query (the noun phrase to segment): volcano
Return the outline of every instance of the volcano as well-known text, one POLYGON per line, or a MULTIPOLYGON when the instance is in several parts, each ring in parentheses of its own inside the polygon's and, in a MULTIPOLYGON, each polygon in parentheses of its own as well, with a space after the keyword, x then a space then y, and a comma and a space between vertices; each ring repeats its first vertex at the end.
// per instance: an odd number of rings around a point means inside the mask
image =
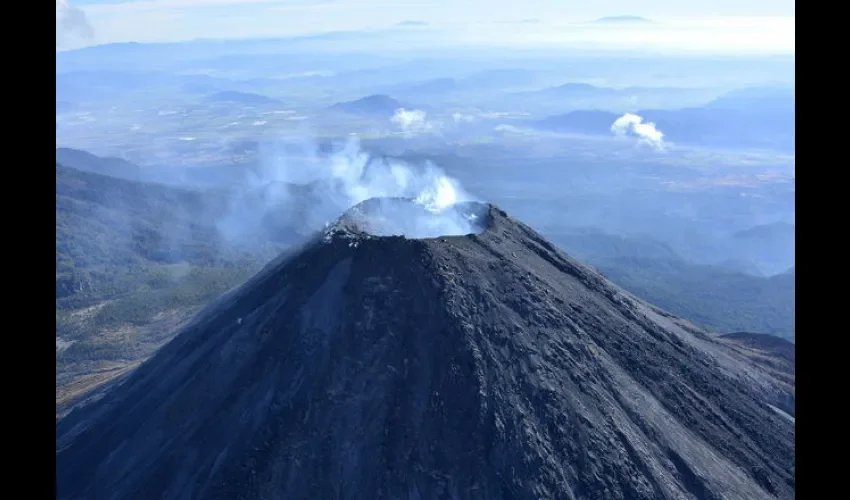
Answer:
POLYGON ((76 410, 57 423, 57 497, 64 499, 665 499, 761 499, 794 497, 794 380, 750 345, 714 336, 623 291, 493 205, 467 203, 464 214, 475 215, 479 225, 467 234, 419 239, 373 231, 374 200, 354 208, 297 252, 278 258, 247 283, 208 306, 178 336, 101 399, 76 410))

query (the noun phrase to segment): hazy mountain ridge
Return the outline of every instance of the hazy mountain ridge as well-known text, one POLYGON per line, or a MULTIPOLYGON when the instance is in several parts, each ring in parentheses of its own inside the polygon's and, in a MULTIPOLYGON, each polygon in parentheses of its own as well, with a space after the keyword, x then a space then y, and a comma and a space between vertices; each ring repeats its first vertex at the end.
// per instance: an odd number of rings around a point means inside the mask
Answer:
POLYGON ((620 15, 618 16, 609 16, 600 18, 595 21, 595 23, 608 24, 630 24, 634 23, 639 24, 646 23, 650 23, 654 22, 649 19, 640 16, 630 15, 620 15))
POLYGON ((375 94, 352 101, 338 103, 327 108, 332 111, 365 116, 387 118, 391 117, 395 111, 402 108, 413 109, 413 107, 403 103, 385 94, 375 94))
MULTIPOLYGON (((652 123, 663 133, 665 139, 675 143, 719 147, 775 148, 782 151, 794 151, 795 116, 793 91, 775 93, 773 98, 766 98, 762 95, 745 92, 722 96, 702 106, 677 109, 650 109, 634 110, 635 114, 652 123)), ((601 135, 611 135, 611 127, 621 114, 598 110, 579 110, 560 115, 547 117, 530 123, 532 127, 547 131, 601 135)), ((586 92, 600 92, 584 86, 586 92)))
POLYGON ((141 167, 129 161, 119 158, 112 158, 96 156, 86 151, 69 148, 56 148, 56 164, 60 164, 64 167, 69 167, 77 170, 131 180, 141 180, 142 176, 141 167))
POLYGON ((552 232, 552 241, 571 255, 595 267, 616 283, 642 298, 703 327, 722 332, 728 332, 744 330, 778 335, 793 340, 795 329, 795 280, 778 277, 766 277, 750 262, 726 262, 716 265, 697 264, 684 259, 669 246, 661 243, 650 237, 618 236, 591 229, 569 231, 552 232))
POLYGON ((741 240, 771 240, 784 239, 786 240, 795 238, 795 224, 780 222, 760 225, 741 231, 737 232, 732 236, 741 240))
MULTIPOLYGON (((121 179, 156 184, 162 184, 182 189, 205 190, 224 190, 244 184, 246 175, 255 164, 240 165, 224 164, 205 167, 183 167, 172 165, 140 165, 126 159, 95 155, 79 149, 61 147, 56 149, 56 163, 81 171, 104 175, 121 179)), ((232 143, 230 147, 234 154, 249 148, 255 149, 260 145, 254 141, 240 141, 232 143)))
POLYGON ((280 101, 260 94, 236 91, 231 90, 229 91, 221 91, 208 96, 204 99, 209 102, 220 103, 236 103, 252 105, 269 105, 280 104, 280 101))
POLYGON ((626 257, 609 259, 589 259, 590 263, 597 267, 616 283, 650 302, 707 328, 721 332, 737 331, 742 329, 762 333, 768 333, 793 340, 795 335, 795 281, 793 275, 780 275, 769 277, 751 276, 714 266, 689 264, 680 260, 672 260, 626 257))
POLYGON ((65 407, 67 399, 86 391, 90 384, 99 384, 148 356, 176 333, 176 329, 200 307, 228 289, 244 281, 285 246, 271 238, 261 244, 237 245, 222 238, 216 219, 227 206, 227 196, 221 192, 204 193, 150 183, 144 183, 76 170, 56 163, 56 327, 57 351, 57 411, 65 407))

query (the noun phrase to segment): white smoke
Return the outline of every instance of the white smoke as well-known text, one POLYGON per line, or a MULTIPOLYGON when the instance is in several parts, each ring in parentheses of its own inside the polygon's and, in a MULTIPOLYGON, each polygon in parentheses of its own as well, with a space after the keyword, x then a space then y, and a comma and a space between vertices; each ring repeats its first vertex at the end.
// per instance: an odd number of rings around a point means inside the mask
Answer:
MULTIPOLYGON (((433 231, 445 230, 442 235, 475 233, 470 222, 461 228, 451 210, 456 204, 476 200, 460 187, 460 183, 432 164, 413 165, 398 160, 375 157, 362 150, 357 137, 350 137, 340 150, 324 155, 319 154, 316 147, 305 149, 302 144, 299 152, 279 152, 266 155, 262 168, 254 172, 249 180, 249 188, 244 196, 235 201, 219 224, 220 229, 229 238, 247 239, 263 218, 272 217, 294 225, 301 234, 307 235, 334 221, 350 208, 371 198, 406 198, 431 213, 428 223, 433 231)), ((415 223, 408 223, 406 227, 417 227, 415 223)))
POLYGON ((455 112, 457 113, 453 113, 452 117, 455 123, 470 123, 476 121, 476 117, 472 115, 464 114, 455 112))
POLYGON ((659 150, 664 149, 663 133, 657 129, 654 123, 644 121, 642 117, 636 114, 626 113, 615 121, 611 127, 611 131, 616 134, 622 136, 626 136, 632 134, 638 137, 640 142, 647 144, 659 150))
POLYGON ((68 0, 56 0, 56 48, 66 47, 80 41, 88 41, 94 38, 94 31, 87 19, 85 14, 81 9, 71 6, 68 0))
POLYGON ((458 203, 458 187, 455 182, 447 177, 441 175, 436 178, 432 184, 425 187, 415 199, 415 201, 432 211, 440 211, 458 203))
POLYGON ((501 124, 496 126, 493 130, 500 133, 507 134, 524 135, 528 136, 533 135, 540 135, 540 132, 528 128, 518 127, 513 125, 507 124, 501 124))
POLYGON ((524 116, 524 113, 485 112, 481 111, 463 112, 454 112, 449 116, 438 118, 429 117, 424 110, 410 110, 400 107, 389 120, 400 129, 403 135, 409 138, 415 136, 427 133, 440 134, 456 132, 471 124, 479 123, 483 120, 487 120, 518 116, 524 116))
POLYGON ((426 120, 427 113, 421 110, 408 110, 400 108, 395 111, 394 115, 390 118, 391 122, 398 126, 406 136, 412 136, 427 132, 433 129, 433 125, 426 120))
POLYGON ((344 223, 350 229, 354 229, 376 236, 404 236, 410 238, 433 238, 456 235, 477 234, 486 229, 486 205, 478 203, 456 204, 439 209, 424 207, 420 204, 392 198, 375 198, 358 205, 346 213, 344 223))

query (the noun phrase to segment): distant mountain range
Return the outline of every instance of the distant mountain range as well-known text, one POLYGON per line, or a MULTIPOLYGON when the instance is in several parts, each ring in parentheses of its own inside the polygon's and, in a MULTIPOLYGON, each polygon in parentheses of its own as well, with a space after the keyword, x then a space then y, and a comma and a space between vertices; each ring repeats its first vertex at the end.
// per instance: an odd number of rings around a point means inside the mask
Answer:
POLYGON ((718 95, 716 90, 709 89, 672 86, 649 87, 645 86, 615 87, 602 86, 585 82, 568 82, 551 86, 551 78, 542 78, 550 85, 542 88, 532 85, 507 89, 489 103, 489 107, 498 106, 507 109, 521 110, 537 116, 557 116, 580 110, 602 110, 621 113, 638 109, 680 109, 686 107, 701 106, 718 95))
POLYGON ((387 90, 392 94, 422 97, 426 96, 445 95, 461 91, 463 86, 456 78, 437 78, 424 81, 390 86, 387 90))
POLYGON ((731 238, 731 243, 741 254, 758 255, 762 261, 780 269, 789 262, 794 262, 796 240, 795 225, 783 222, 774 223, 756 226, 733 234, 731 238))
MULTIPOLYGON (((746 148, 762 148, 793 152, 795 148, 795 99, 793 89, 766 89, 762 91, 737 92, 717 99, 703 106, 676 110, 636 110, 635 114, 641 116, 645 121, 654 123, 668 141, 678 143, 710 147, 746 148)), ((580 110, 531 122, 529 126, 540 130, 597 135, 611 135, 611 126, 621 114, 604 111, 580 110)), ((584 85, 561 90, 566 93, 576 95, 611 91, 595 89, 584 85)))
POLYGON ((396 23, 396 26, 405 27, 414 27, 427 26, 428 24, 427 22, 414 20, 407 20, 396 23))
POLYGON ((732 236, 739 241, 758 242, 764 242, 774 244, 785 243, 793 241, 795 237, 795 224, 783 222, 778 222, 774 223, 760 225, 741 231, 737 232, 732 236))
POLYGON ((727 259, 716 266, 718 267, 750 276, 763 277, 765 272, 759 268, 756 264, 749 260, 743 259, 727 259))
POLYGON ((280 104, 280 101, 260 94, 236 91, 231 91, 218 92, 208 96, 204 100, 211 103, 235 103, 249 105, 269 105, 280 104))
POLYGON ((142 170, 140 166, 126 160, 120 158, 110 157, 101 157, 82 150, 67 148, 56 148, 56 163, 66 167, 88 172, 131 180, 141 180, 142 176, 142 170))
POLYGON ((584 83, 569 82, 561 85, 538 90, 515 93, 510 95, 510 99, 533 99, 554 101, 558 104, 574 100, 591 99, 599 100, 617 98, 630 99, 634 97, 661 96, 671 96, 679 94, 686 94, 694 90, 678 87, 631 87, 619 88, 605 87, 584 83))
POLYGON ((482 93, 491 94, 499 94, 530 88, 541 78, 538 72, 522 69, 505 68, 482 71, 460 78, 444 77, 391 85, 385 87, 381 90, 389 94, 420 102, 441 101, 445 100, 454 101, 459 104, 466 102, 478 102, 482 97, 482 93))
POLYGON ((410 110, 417 109, 409 104, 402 102, 384 94, 375 94, 352 101, 336 103, 328 108, 330 111, 362 116, 377 118, 390 118, 398 109, 403 108, 410 110))
POLYGON ((653 21, 643 17, 631 15, 622 15, 620 16, 613 16, 603 17, 598 19, 594 22, 598 24, 643 24, 652 23, 653 21))
POLYGON ((177 74, 164 71, 134 71, 129 69, 120 71, 115 70, 75 71, 56 74, 56 102, 82 103, 96 103, 119 100, 129 95, 156 92, 161 94, 186 98, 188 93, 193 99, 197 96, 210 99, 206 102, 229 102, 253 104, 280 104, 278 101, 258 93, 255 89, 279 89, 282 81, 263 78, 238 79, 200 74, 177 74))
POLYGON ((184 187, 191 186, 198 188, 205 188, 227 186, 242 183, 245 177, 245 169, 251 167, 242 165, 243 169, 235 168, 231 165, 226 164, 219 166, 182 168, 170 165, 158 166, 141 166, 125 159, 110 157, 97 156, 82 150, 61 147, 56 149, 56 163, 82 171, 106 175, 122 179, 159 183, 184 187))
POLYGON ((594 259, 588 260, 615 282, 636 294, 678 315, 687 317, 697 324, 719 332, 728 332, 743 329, 776 335, 793 341, 795 337, 795 278, 793 274, 784 274, 768 277, 760 277, 721 267, 691 264, 678 260, 667 260, 640 258, 620 258, 616 259, 594 259))
POLYGON ((795 336, 795 282, 793 272, 765 278, 752 262, 734 260, 718 265, 696 264, 685 260, 670 247, 651 238, 626 237, 607 234, 600 231, 587 229, 551 233, 552 240, 567 252, 594 266, 619 285, 663 308, 703 326, 720 332, 747 331, 769 333, 793 340, 795 336))
MULTIPOLYGON (((279 54, 286 54, 292 63, 297 56, 306 67, 313 66, 321 59, 339 59, 338 50, 343 47, 376 51, 387 47, 387 43, 406 44, 407 48, 428 46, 422 42, 422 30, 389 28, 381 30, 361 30, 337 31, 299 36, 270 38, 255 38, 235 40, 207 39, 196 39, 182 42, 148 43, 131 42, 103 44, 73 50, 61 51, 56 54, 56 73, 97 70, 118 67, 134 70, 166 67, 172 68, 190 61, 211 61, 226 57, 243 58, 255 56, 273 55, 273 59, 280 59, 279 54)), ((361 62, 375 58, 371 53, 361 57, 361 62)), ((356 55, 347 58, 355 59, 356 55)))

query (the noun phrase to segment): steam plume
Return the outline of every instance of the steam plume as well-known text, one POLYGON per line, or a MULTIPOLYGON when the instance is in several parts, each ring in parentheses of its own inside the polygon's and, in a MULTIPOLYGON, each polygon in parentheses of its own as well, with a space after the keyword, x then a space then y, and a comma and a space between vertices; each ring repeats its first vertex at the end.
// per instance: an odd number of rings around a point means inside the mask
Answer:
POLYGON ((611 127, 611 131, 616 134, 624 137, 630 133, 639 137, 640 142, 648 144, 659 150, 663 149, 663 133, 657 129, 654 123, 644 121, 642 117, 636 114, 626 113, 615 121, 611 127))
POLYGON ((426 121, 426 112, 419 110, 407 110, 403 108, 399 108, 391 118, 391 122, 397 125, 402 131, 406 135, 410 136, 429 131, 433 127, 430 123, 426 121))
POLYGON ((374 198, 357 205, 346 213, 340 221, 341 225, 348 229, 353 229, 376 236, 393 236, 402 235, 409 238, 434 238, 455 235, 463 235, 483 232, 486 228, 486 205, 479 203, 468 203, 454 204, 440 208, 423 206, 422 204, 396 198, 374 198))
POLYGON ((457 113, 453 113, 452 117, 455 123, 470 123, 475 121, 476 117, 472 115, 464 114, 455 112, 457 113))
MULTIPOLYGON (((448 176, 434 164, 413 165, 397 160, 373 157, 362 150, 357 139, 352 136, 341 149, 326 156, 319 156, 314 149, 306 155, 267 155, 262 168, 251 177, 249 189, 229 207, 227 216, 221 219, 219 226, 225 236, 244 240, 262 219, 272 217, 291 225, 301 234, 310 234, 335 220, 351 207, 373 198, 405 198, 428 212, 429 233, 439 233, 432 236, 474 233, 471 224, 462 225, 452 210, 456 204, 476 200, 463 190, 458 181, 448 176)), ((416 228, 416 238, 423 230, 410 220, 404 227, 416 228)), ((392 218, 398 214, 373 212, 377 217, 392 218)))
POLYGON ((56 47, 58 48, 67 46, 77 40, 88 41, 94 37, 94 31, 87 19, 85 14, 81 9, 71 6, 68 0, 56 0, 56 47))

